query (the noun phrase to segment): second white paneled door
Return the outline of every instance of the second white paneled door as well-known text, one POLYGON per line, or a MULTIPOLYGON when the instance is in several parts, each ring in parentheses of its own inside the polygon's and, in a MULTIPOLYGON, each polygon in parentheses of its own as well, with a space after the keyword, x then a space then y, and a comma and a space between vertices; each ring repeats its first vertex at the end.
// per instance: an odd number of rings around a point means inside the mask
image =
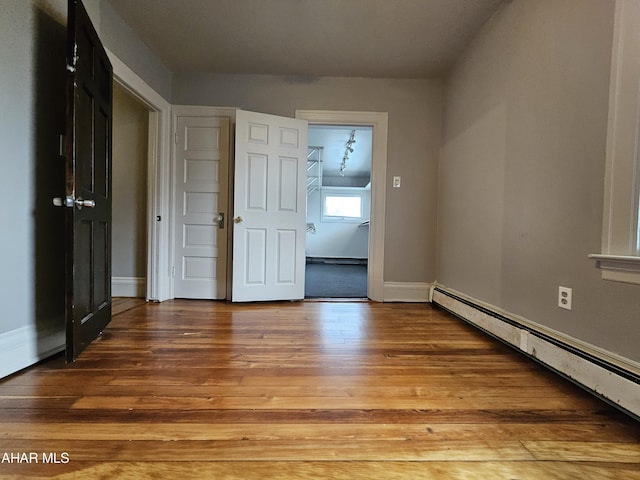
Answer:
POLYGON ((293 300, 304 298, 306 210, 307 121, 252 112, 238 111, 236 117, 233 240, 233 268, 232 301, 293 300))
POLYGON ((227 237, 226 233, 228 193, 229 117, 219 117, 177 116, 176 122, 175 169, 174 252, 174 297, 179 298, 206 299, 225 299, 226 293, 227 237))

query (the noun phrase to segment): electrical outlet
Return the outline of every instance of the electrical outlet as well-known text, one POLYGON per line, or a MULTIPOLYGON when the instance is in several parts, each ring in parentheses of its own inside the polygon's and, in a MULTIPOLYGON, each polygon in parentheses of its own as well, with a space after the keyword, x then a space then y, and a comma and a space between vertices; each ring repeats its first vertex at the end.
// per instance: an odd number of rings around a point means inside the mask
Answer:
POLYGON ((567 287, 559 286, 558 291, 558 307, 568 310, 572 310, 572 289, 567 287))

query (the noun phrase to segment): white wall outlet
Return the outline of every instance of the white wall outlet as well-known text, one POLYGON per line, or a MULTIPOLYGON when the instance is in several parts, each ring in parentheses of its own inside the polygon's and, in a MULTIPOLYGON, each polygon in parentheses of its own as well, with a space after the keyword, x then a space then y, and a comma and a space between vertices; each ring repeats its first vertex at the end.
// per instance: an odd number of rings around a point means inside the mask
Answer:
POLYGON ((401 184, 401 177, 399 176, 393 176, 393 188, 400 188, 401 184))
POLYGON ((567 287, 559 286, 558 293, 558 307, 568 310, 572 310, 572 289, 567 287))

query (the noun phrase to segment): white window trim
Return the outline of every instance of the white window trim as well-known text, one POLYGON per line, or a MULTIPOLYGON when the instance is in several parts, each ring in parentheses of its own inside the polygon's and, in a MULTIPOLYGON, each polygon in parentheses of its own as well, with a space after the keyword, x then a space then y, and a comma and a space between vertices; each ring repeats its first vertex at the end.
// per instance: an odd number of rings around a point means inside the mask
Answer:
POLYGON ((364 189, 362 189, 335 187, 322 187, 321 192, 321 200, 320 204, 321 212, 321 221, 324 222, 349 223, 360 223, 365 220, 367 213, 367 200, 364 189), (359 197, 361 200, 360 217, 346 217, 326 215, 325 212, 325 200, 326 196, 349 197, 359 197))
POLYGON ((640 160, 638 159, 640 126, 640 29, 636 28, 640 20, 640 3, 636 0, 616 0, 614 38, 612 54, 609 115, 607 138, 602 246, 602 253, 589 255, 601 270, 603 279, 640 284, 640 252, 638 252, 638 198, 640 191, 640 160))

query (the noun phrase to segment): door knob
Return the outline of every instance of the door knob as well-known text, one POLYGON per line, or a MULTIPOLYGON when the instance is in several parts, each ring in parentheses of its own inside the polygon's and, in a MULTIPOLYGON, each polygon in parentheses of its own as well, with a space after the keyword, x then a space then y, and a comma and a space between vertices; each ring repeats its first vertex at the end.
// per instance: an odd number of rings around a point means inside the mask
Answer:
POLYGON ((95 205, 95 200, 84 200, 80 198, 79 198, 74 201, 75 205, 78 209, 82 209, 83 207, 90 208, 94 208, 96 204, 95 205))
POLYGON ((65 206, 69 207, 73 207, 74 203, 73 201, 73 197, 69 196, 68 196, 64 198, 60 197, 57 197, 53 198, 53 205, 59 207, 65 206))
POLYGON ((216 217, 215 221, 217 222, 218 226, 218 228, 223 229, 224 227, 224 212, 220 212, 218 216, 216 217))
POLYGON ((95 200, 84 200, 80 198, 74 200, 73 196, 67 196, 64 198, 59 197, 53 198, 53 205, 59 207, 65 206, 71 208, 75 206, 79 209, 82 209, 83 207, 90 208, 94 208, 96 204, 95 205, 95 200))
POLYGON ((238 216, 233 219, 234 223, 238 224, 242 222, 243 220, 244 219, 240 216, 238 216))

